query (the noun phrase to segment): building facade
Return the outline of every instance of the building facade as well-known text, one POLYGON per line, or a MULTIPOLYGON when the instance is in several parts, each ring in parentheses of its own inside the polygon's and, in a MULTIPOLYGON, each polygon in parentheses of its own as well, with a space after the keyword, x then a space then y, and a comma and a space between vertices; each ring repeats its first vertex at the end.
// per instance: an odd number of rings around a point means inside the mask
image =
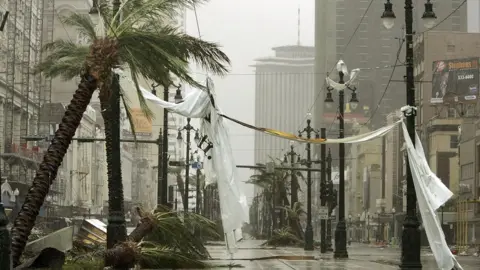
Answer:
MULTIPOLYGON (((268 127, 295 134, 306 126, 308 107, 314 97, 314 47, 295 45, 293 46, 284 46, 273 48, 274 56, 259 58, 253 66, 255 69, 255 125, 261 127, 268 127)), ((281 158, 288 148, 289 142, 285 140, 261 133, 255 133, 254 154, 254 164, 270 162, 276 158, 281 158)), ((298 146, 294 151, 302 151, 298 146)), ((255 187, 255 194, 258 193, 257 187, 255 187)))
MULTIPOLYGON (((369 110, 364 111, 368 119, 380 100, 392 74, 392 68, 383 68, 387 66, 400 65, 405 57, 404 45, 401 41, 404 37, 404 9, 403 4, 393 2, 393 8, 396 15, 395 26, 388 30, 383 27, 381 16, 384 10, 384 4, 374 2, 360 23, 360 19, 368 7, 370 1, 343 0, 336 3, 336 51, 337 59, 344 59, 349 68, 363 68, 358 78, 358 97, 360 101, 360 109, 369 106, 369 110), (359 25, 354 38, 350 40, 355 25, 359 25), (397 53, 400 61, 396 59, 397 53)), ((393 111, 400 109, 406 102, 405 87, 403 83, 404 68, 398 67, 394 71, 390 84, 381 104, 370 123, 374 127, 384 126, 386 115, 393 111)), ((448 15, 461 4, 462 0, 453 0, 451 1, 432 1, 434 5, 434 10, 438 18, 448 18, 437 27, 434 31, 451 31, 458 32, 467 30, 466 14, 467 6, 463 6, 453 14, 448 15)), ((414 1, 414 30, 417 34, 425 31, 421 18, 424 11, 424 1, 414 1)))
MULTIPOLYGON (((306 115, 308 111, 307 105, 314 99, 313 87, 314 77, 313 70, 314 52, 313 47, 303 46, 284 46, 273 48, 275 55, 271 57, 258 58, 253 66, 255 69, 255 125, 261 127, 268 127, 296 134, 300 128, 306 127, 306 115)), ((259 133, 255 133, 255 154, 254 159, 255 163, 264 163, 270 161, 270 157, 275 158, 283 156, 282 150, 287 150, 288 145, 288 141, 259 133)))

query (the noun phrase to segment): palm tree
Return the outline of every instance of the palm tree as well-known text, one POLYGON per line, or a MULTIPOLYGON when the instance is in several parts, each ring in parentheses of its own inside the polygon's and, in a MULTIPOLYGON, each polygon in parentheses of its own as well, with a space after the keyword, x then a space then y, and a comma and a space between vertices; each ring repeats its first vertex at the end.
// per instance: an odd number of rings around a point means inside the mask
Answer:
MULTIPOLYGON (((211 73, 221 75, 226 73, 229 59, 219 48, 217 44, 208 42, 186 35, 174 27, 167 25, 178 15, 177 11, 206 2, 205 0, 126 0, 121 7, 102 4, 98 6, 105 30, 102 35, 98 35, 94 24, 88 16, 75 13, 68 17, 62 19, 63 23, 76 28, 90 39, 90 45, 86 46, 63 40, 57 40, 45 45, 44 50, 50 54, 37 67, 37 72, 41 72, 47 77, 61 77, 67 80, 80 76, 81 81, 67 109, 60 125, 41 163, 12 229, 12 258, 14 265, 18 265, 29 235, 42 205, 56 176, 59 167, 95 90, 99 88, 99 96, 106 125, 106 133, 112 131, 110 127, 112 115, 109 101, 111 97, 121 95, 121 90, 112 72, 115 67, 128 69, 137 91, 140 104, 147 117, 153 116, 140 92, 139 79, 144 79, 160 83, 170 80, 170 74, 196 87, 204 88, 189 75, 189 61, 195 61, 211 73), (118 23, 121 14, 123 20, 118 23)), ((115 173, 120 179, 112 178, 114 170, 120 170, 120 167, 114 167, 109 163, 108 175, 109 187, 109 211, 116 211, 119 216, 123 215, 123 190, 120 173, 115 173)), ((123 227, 116 236, 117 241, 126 241, 126 232, 123 227)), ((112 133, 107 134, 107 153, 113 149, 112 133)), ((128 110, 128 104, 123 100, 127 112, 127 116, 131 121, 131 116, 128 110)), ((107 155, 107 162, 112 162, 111 153, 107 155)), ((108 241, 110 247, 116 242, 108 241)), ((124 217, 121 217, 120 223, 124 223, 124 217)))
MULTIPOLYGON (((296 235, 301 239, 303 239, 303 233, 298 218, 299 217, 293 213, 300 213, 303 211, 299 202, 294 202, 291 208, 288 197, 289 188, 293 186, 296 187, 294 191, 301 191, 298 182, 298 178, 303 179, 303 175, 299 172, 293 171, 293 178, 292 175, 292 171, 288 170, 277 170, 273 173, 269 173, 264 169, 258 169, 259 173, 251 176, 247 182, 258 186, 263 189, 263 195, 266 202, 264 212, 269 214, 267 216, 269 220, 265 223, 270 224, 275 220, 275 208, 279 207, 284 210, 287 214, 286 218, 289 220, 289 225, 296 235), (291 182, 288 181, 294 181, 293 185, 291 182)), ((281 220, 283 221, 285 217, 281 214, 281 220)), ((261 163, 256 165, 264 167, 261 163)), ((266 228, 268 232, 272 228, 266 228)), ((292 198, 299 197, 292 195, 292 198)))
POLYGON ((305 210, 303 208, 303 204, 299 202, 295 202, 293 206, 294 207, 286 206, 285 205, 285 209, 287 213, 287 217, 289 221, 289 225, 295 234, 298 238, 303 240, 304 238, 304 233, 302 229, 300 224, 300 220, 299 216, 302 214, 306 214, 305 210))
MULTIPOLYGON (((277 207, 281 207, 289 205, 288 192, 287 188, 289 185, 287 184, 288 180, 288 174, 284 171, 276 170, 272 173, 267 172, 263 164, 258 164, 256 165, 264 168, 258 169, 258 173, 250 176, 249 180, 246 181, 246 183, 253 184, 262 188, 266 204, 263 205, 266 207, 265 212, 268 213, 267 217, 269 220, 268 224, 272 224, 272 222, 275 222, 275 210, 277 207)), ((270 231, 270 228, 267 230, 270 231)))

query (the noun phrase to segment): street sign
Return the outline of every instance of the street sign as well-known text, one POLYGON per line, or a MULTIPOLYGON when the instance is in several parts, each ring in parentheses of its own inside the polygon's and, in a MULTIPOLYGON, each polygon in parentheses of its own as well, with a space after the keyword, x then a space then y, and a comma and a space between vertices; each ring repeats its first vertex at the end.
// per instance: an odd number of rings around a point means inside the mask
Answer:
POLYGON ((192 168, 195 169, 202 169, 202 163, 200 162, 195 162, 193 163, 192 164, 192 168))
POLYGON ((328 207, 324 206, 321 206, 318 211, 319 217, 322 220, 327 220, 329 219, 328 214, 328 207))

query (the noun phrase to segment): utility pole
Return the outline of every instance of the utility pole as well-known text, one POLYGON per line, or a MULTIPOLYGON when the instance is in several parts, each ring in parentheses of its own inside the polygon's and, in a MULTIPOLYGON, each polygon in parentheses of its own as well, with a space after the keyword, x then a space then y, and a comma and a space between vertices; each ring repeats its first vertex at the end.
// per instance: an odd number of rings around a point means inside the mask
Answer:
MULTIPOLYGON (((339 145, 339 203, 338 220, 337 227, 335 233, 335 249, 334 258, 348 258, 348 255, 346 247, 346 234, 345 211, 345 150, 345 146, 342 142, 339 145)), ((339 138, 344 138, 344 91, 339 91, 339 138)), ((344 76, 343 72, 339 72, 340 78, 339 83, 344 85, 344 76)))
MULTIPOLYGON (((169 125, 168 116, 168 110, 164 107, 163 114, 163 133, 161 137, 163 140, 162 154, 161 152, 162 158, 161 167, 162 168, 161 173, 161 178, 162 180, 161 185, 162 185, 161 192, 162 190, 161 196, 162 200, 161 201, 162 206, 166 206, 168 202, 168 149, 168 129, 169 125)), ((169 101, 169 90, 170 84, 164 84, 163 87, 164 91, 163 92, 163 98, 165 101, 169 101)), ((157 171, 160 173, 160 170, 157 171)), ((160 181, 159 184, 160 186, 160 181)))
POLYGON ((166 184, 167 180, 168 179, 163 177, 163 171, 166 171, 163 166, 164 158, 164 154, 163 156, 165 146, 163 144, 162 128, 161 130, 160 128, 158 141, 157 166, 157 207, 161 205, 167 205, 165 204, 164 203, 164 193, 165 188, 164 185, 164 181, 166 184))
POLYGON ((177 139, 180 142, 184 141, 183 140, 182 135, 182 131, 185 130, 186 132, 186 153, 185 176, 185 183, 184 206, 184 211, 188 213, 188 209, 189 191, 190 190, 189 186, 190 174, 189 176, 190 170, 190 159, 191 131, 195 131, 195 135, 194 139, 197 144, 199 143, 200 139, 199 132, 198 134, 198 129, 196 129, 190 124, 191 118, 187 118, 187 123, 183 128, 179 129, 177 139))
POLYGON ((330 149, 329 147, 326 162, 327 160, 327 170, 326 168, 327 176, 327 185, 326 189, 328 205, 328 218, 326 228, 326 250, 329 251, 333 251, 332 246, 332 224, 331 215, 333 211, 337 204, 336 201, 336 195, 335 197, 336 192, 333 187, 332 170, 332 158, 330 149))
POLYGON ((382 197, 381 204, 381 210, 379 214, 379 218, 378 220, 380 223, 380 240, 385 240, 384 237, 384 233, 385 227, 383 222, 384 221, 380 218, 385 215, 385 202, 386 176, 386 138, 384 135, 382 138, 382 154, 381 152, 382 158, 382 166, 381 171, 382 175, 381 182, 382 180, 381 199, 382 197))
MULTIPOLYGON (((420 224, 417 215, 417 199, 410 165, 407 156, 406 161, 407 205, 406 217, 403 224, 402 243, 401 269, 422 269, 421 258, 421 236, 419 228, 420 224)), ((409 136, 413 144, 415 144, 415 119, 416 115, 415 100, 414 56, 413 45, 413 0, 405 0, 405 26, 406 58, 405 62, 406 70, 406 97, 407 109, 403 111, 406 121, 406 125, 409 136)), ((384 27, 390 30, 394 25, 394 21, 396 17, 393 11, 393 5, 389 0, 384 4, 385 9, 381 17, 384 27)), ((433 5, 430 0, 427 0, 425 4, 425 11, 422 17, 426 28, 432 28, 435 24, 436 15, 433 11, 433 5)))
MULTIPOLYGON (((321 144, 320 148, 321 162, 321 174, 320 193, 321 209, 325 208, 326 204, 326 186, 327 188, 326 181, 327 174, 326 167, 326 146, 325 144, 321 144)), ((327 251, 326 234, 326 224, 327 220, 323 219, 321 221, 321 241, 320 252, 322 253, 326 253, 327 251)), ((327 138, 326 137, 326 128, 321 128, 320 133, 320 137, 323 139, 327 138)))
POLYGON ((295 157, 297 157, 297 163, 300 163, 300 155, 295 152, 294 149, 294 141, 290 141, 290 151, 289 151, 285 154, 283 163, 286 164, 288 163, 288 158, 286 157, 289 157, 290 161, 290 166, 292 169, 290 170, 291 176, 291 184, 290 182, 291 188, 291 209, 293 209, 296 202, 298 202, 298 181, 297 177, 296 172, 293 168, 295 167, 295 157))
MULTIPOLYGON (((339 172, 338 211, 338 220, 335 232, 335 247, 334 258, 348 258, 347 245, 347 237, 345 215, 345 143, 339 143, 339 172)), ((341 63, 340 60, 337 65, 337 69, 339 76, 339 84, 347 86, 345 88, 338 91, 339 95, 339 102, 338 106, 339 114, 338 118, 339 122, 339 137, 340 139, 344 138, 345 124, 344 120, 345 98, 345 90, 349 90, 352 92, 350 101, 349 102, 350 106, 354 109, 358 106, 358 101, 356 91, 356 87, 349 85, 345 85, 344 77, 345 75, 342 69, 338 67, 341 63)), ((333 88, 329 86, 327 89, 327 95, 325 101, 326 104, 334 103, 332 95, 333 88)))
POLYGON ((200 179, 201 173, 200 168, 201 168, 199 164, 200 164, 200 161, 197 160, 196 169, 196 210, 196 214, 200 214, 200 193, 201 195, 200 188, 200 179))
MULTIPOLYGON (((158 161, 157 172, 157 208, 161 205, 167 205, 167 195, 165 191, 169 186, 165 187, 165 184, 168 182, 167 179, 168 176, 164 177, 164 172, 167 172, 168 167, 164 167, 164 162, 167 158, 164 159, 164 153, 168 153, 168 138, 161 134, 165 135, 164 131, 168 129, 168 116, 165 120, 165 115, 169 112, 164 109, 164 118, 163 133, 161 128, 159 134, 159 138, 163 143, 162 147, 158 149, 157 157, 158 161), (167 138, 167 143, 164 142, 164 138, 167 138)), ((153 95, 157 96, 156 88, 161 84, 151 84, 152 89, 151 92, 153 95)), ((167 92, 167 97, 166 101, 168 101, 168 89, 167 92)), ((167 134, 168 137, 168 131, 167 134)))
MULTIPOLYGON (((407 205, 407 212, 403 226, 402 241, 402 254, 401 269, 422 269, 421 258, 421 234, 419 229, 420 223, 417 214, 417 201, 411 168, 409 163, 409 159, 407 154, 406 159, 407 205)), ((415 104, 414 64, 413 61, 414 54, 413 49, 413 0, 405 0, 406 45, 406 92, 407 106, 411 106, 408 112, 404 112, 406 117, 406 123, 408 134, 414 146, 415 144, 415 122, 416 112, 413 108, 415 104)))
MULTIPOLYGON (((312 219, 312 181, 311 172, 312 172, 311 168, 312 164, 311 155, 311 144, 307 142, 306 146, 307 154, 307 158, 306 165, 308 170, 307 171, 307 225, 305 231, 305 243, 304 250, 314 250, 313 232, 312 219)), ((304 129, 299 131, 299 138, 302 134, 306 134, 307 139, 311 139, 313 134, 317 140, 320 136, 319 131, 314 129, 311 125, 311 116, 312 116, 309 112, 307 115, 307 125, 304 129)))
MULTIPOLYGON (((338 204, 339 208, 338 215, 338 220, 335 232, 335 247, 334 258, 348 258, 347 245, 347 240, 345 214, 345 144, 340 142, 339 147, 339 197, 338 204)), ((353 109, 358 105, 358 100, 356 96, 356 87, 347 86, 346 89, 338 91, 339 95, 339 102, 338 106, 339 114, 338 118, 339 122, 339 139, 344 138, 344 131, 345 127, 344 122, 344 115, 345 103, 344 99, 345 95, 344 91, 347 89, 352 91, 351 101, 349 102, 353 109)), ((325 102, 328 104, 333 102, 332 92, 334 89, 329 86, 325 102)), ((338 70, 339 76, 339 84, 345 84, 344 77, 345 75, 341 69, 338 70)))

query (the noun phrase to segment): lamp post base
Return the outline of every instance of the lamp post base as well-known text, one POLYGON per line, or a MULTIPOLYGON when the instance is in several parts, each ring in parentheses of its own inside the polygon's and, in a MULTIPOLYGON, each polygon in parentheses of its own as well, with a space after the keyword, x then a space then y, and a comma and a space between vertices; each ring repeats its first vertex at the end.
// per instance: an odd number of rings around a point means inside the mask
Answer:
POLYGON ((304 250, 313 251, 314 249, 313 232, 313 228, 311 224, 307 224, 307 226, 305 232, 305 243, 304 250))
POLYGON ((419 228, 419 223, 417 217, 407 217, 403 225, 402 240, 402 253, 401 260, 400 269, 422 269, 421 258, 421 234, 419 228))
POLYGON ((346 225, 345 220, 339 220, 335 232, 335 245, 334 258, 337 259, 344 259, 348 258, 347 245, 347 240, 346 225))

